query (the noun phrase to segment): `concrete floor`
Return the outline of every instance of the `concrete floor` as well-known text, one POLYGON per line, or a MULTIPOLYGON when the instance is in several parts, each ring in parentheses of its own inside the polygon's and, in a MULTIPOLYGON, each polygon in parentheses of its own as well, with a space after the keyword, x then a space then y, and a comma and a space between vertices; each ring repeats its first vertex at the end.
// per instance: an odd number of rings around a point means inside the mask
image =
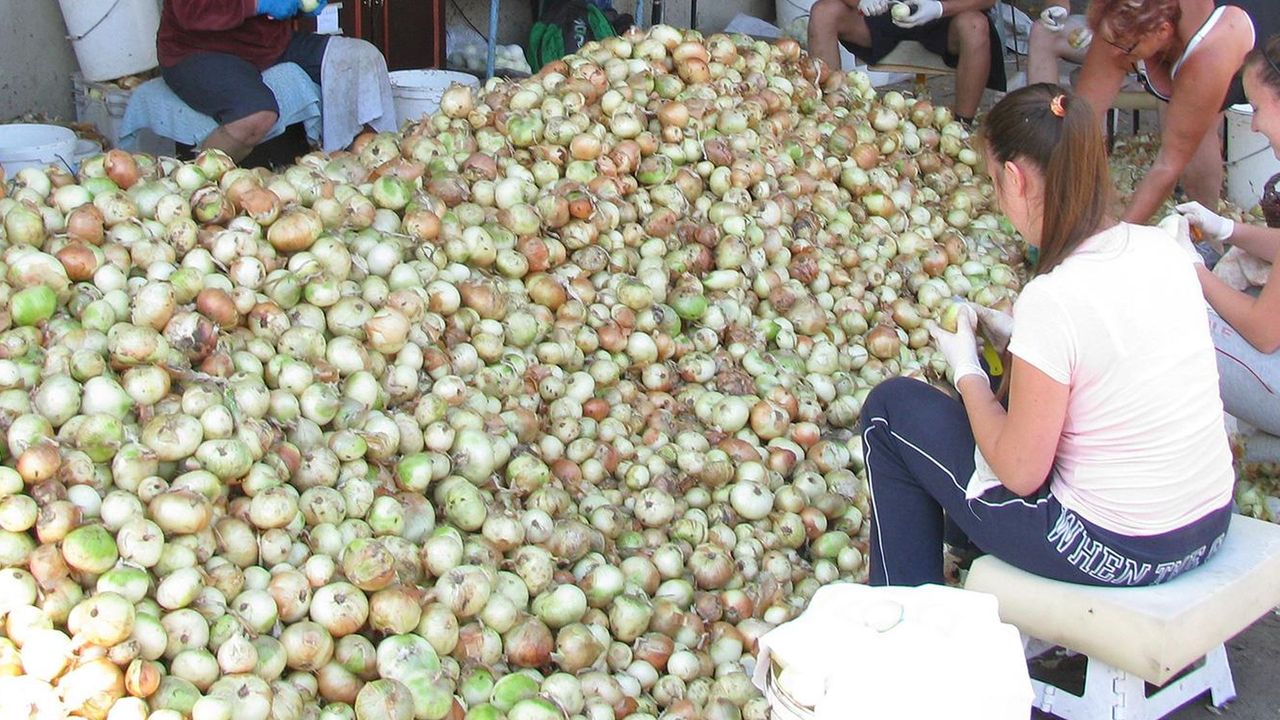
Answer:
POLYGON ((1227 643, 1228 658, 1232 668, 1238 698, 1221 710, 1209 706, 1207 696, 1194 701, 1169 717, 1173 720, 1197 720, 1222 717, 1238 720, 1275 720, 1280 717, 1280 686, 1276 676, 1280 666, 1280 615, 1273 612, 1227 643))

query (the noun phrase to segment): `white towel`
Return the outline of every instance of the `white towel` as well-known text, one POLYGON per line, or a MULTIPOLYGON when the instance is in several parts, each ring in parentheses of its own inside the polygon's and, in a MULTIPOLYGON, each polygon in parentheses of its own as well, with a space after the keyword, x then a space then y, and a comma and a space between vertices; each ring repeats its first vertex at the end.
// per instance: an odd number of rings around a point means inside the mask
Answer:
POLYGON ((975 444, 974 455, 975 469, 968 481, 965 491, 965 500, 971 500, 980 497, 988 490, 1003 485, 979 449, 975 444))
POLYGON ((850 708, 857 708, 858 718, 945 717, 954 720, 1027 719, 1034 696, 1023 655, 1023 642, 1015 627, 1000 622, 995 596, 935 585, 915 587, 873 587, 838 582, 819 589, 801 616, 772 630, 759 639, 759 654, 752 680, 763 692, 771 682, 796 703, 811 710, 815 720, 841 720, 851 717, 850 708), (767 677, 775 659, 782 672, 770 681, 767 677))
MULTIPOLYGON (((149 128, 157 135, 188 145, 199 146, 219 125, 213 118, 198 112, 181 100, 159 77, 141 85, 133 90, 119 128, 119 144, 123 149, 136 149, 139 131, 149 128)), ((280 110, 279 119, 264 139, 276 137, 292 124, 302 121, 308 138, 317 143, 320 137, 321 115, 320 90, 301 67, 293 63, 281 63, 262 72, 263 81, 273 92, 280 110)))
POLYGON ((335 36, 328 43, 321 70, 321 90, 323 102, 323 151, 330 152, 346 148, 367 124, 377 131, 395 131, 398 126, 386 62, 379 50, 369 43, 358 39, 335 36))

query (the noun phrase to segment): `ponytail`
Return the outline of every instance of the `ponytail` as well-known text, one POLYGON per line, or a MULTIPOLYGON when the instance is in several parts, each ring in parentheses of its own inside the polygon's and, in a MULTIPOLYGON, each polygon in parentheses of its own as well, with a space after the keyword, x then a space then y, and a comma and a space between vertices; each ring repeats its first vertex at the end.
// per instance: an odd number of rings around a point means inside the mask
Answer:
POLYGON ((1025 87, 1008 94, 987 114, 983 134, 989 151, 998 164, 1018 160, 1035 166, 1044 176, 1044 203, 1038 262, 1032 272, 1037 275, 1049 272, 1074 251, 1083 241, 1102 229, 1108 220, 1111 180, 1105 145, 1098 122, 1087 102, 1067 89, 1054 84, 1042 83, 1025 87))

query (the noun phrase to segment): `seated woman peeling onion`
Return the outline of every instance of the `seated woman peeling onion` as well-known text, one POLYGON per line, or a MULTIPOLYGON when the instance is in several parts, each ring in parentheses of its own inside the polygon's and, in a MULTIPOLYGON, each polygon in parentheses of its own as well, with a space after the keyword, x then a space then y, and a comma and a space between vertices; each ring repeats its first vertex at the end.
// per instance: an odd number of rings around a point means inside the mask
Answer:
MULTIPOLYGON (((1258 296, 1235 290, 1206 269, 1200 255, 1188 246, 1204 295, 1211 307, 1210 326, 1218 357, 1221 391, 1226 411, 1270 435, 1280 435, 1280 320, 1280 280, 1269 281, 1258 296)), ((1245 61, 1243 90, 1254 108, 1253 127, 1268 139, 1276 155, 1280 158, 1280 37, 1279 33, 1260 43, 1245 61)), ((1192 201, 1177 207, 1205 239, 1237 246, 1250 255, 1273 263, 1280 262, 1280 229, 1233 222, 1192 201)))
POLYGON ((1233 473, 1218 391, 1214 351, 1194 270, 1164 230, 1115 221, 1109 214, 1108 168, 1103 138, 1090 105, 1056 84, 1036 84, 1009 94, 990 111, 985 125, 987 164, 1001 209, 1040 257, 1011 315, 964 304, 955 333, 931 326, 931 334, 950 365, 960 401, 916 379, 893 379, 874 388, 863 405, 861 427, 872 510, 870 580, 873 585, 941 583, 944 516, 977 547, 1027 571, 1063 581, 1106 586, 1134 586, 1165 582, 1213 555, 1229 526, 1233 473), (997 347, 1008 342, 1007 410, 978 361, 975 335, 979 325, 997 347))

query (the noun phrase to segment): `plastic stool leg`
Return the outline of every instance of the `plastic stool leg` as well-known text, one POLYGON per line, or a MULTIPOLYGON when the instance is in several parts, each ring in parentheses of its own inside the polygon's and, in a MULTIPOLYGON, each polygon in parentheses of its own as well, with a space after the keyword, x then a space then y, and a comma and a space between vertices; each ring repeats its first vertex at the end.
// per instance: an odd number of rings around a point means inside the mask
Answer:
POLYGON ((1225 643, 1212 650, 1205 657, 1205 671, 1208 676, 1208 680, 1211 693, 1212 703, 1215 707, 1221 707, 1236 697, 1236 692, 1232 675, 1225 650, 1225 643))

